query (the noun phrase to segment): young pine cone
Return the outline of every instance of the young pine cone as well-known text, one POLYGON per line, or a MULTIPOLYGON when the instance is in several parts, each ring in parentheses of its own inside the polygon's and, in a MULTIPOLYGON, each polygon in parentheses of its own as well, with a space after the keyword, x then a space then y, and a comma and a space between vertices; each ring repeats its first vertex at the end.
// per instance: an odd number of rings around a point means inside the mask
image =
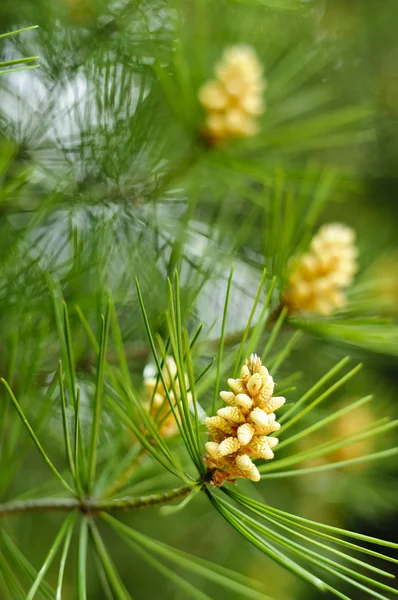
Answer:
POLYGON ((285 403, 285 397, 273 397, 274 383, 272 378, 258 356, 254 354, 242 366, 239 379, 228 379, 228 385, 231 391, 222 391, 220 396, 227 406, 218 410, 216 416, 205 418, 205 424, 211 440, 205 445, 208 454, 205 458, 205 464, 213 471, 212 484, 220 487, 225 480, 232 481, 237 477, 260 481, 260 473, 251 458, 259 458, 269 460, 275 457, 271 449, 279 442, 276 437, 266 437, 280 428, 273 413, 285 403))
POLYGON ((257 126, 255 118, 263 114, 265 108, 262 93, 266 86, 262 66, 251 46, 233 46, 225 50, 221 60, 215 65, 216 79, 208 81, 199 89, 199 99, 206 112, 204 131, 205 137, 213 144, 229 139, 239 137, 249 137, 257 134, 257 126))
MULTIPOLYGON (((178 426, 170 407, 165 388, 160 378, 156 386, 157 377, 144 377, 144 384, 146 395, 145 406, 159 425, 160 434, 164 437, 168 437, 178 432, 178 426), (151 407, 151 399, 153 395, 153 401, 151 407)), ((177 374, 177 367, 173 357, 167 357, 162 370, 163 377, 171 400, 174 408, 176 405, 176 399, 175 392, 180 399, 181 392, 177 374)), ((187 394, 189 404, 192 403, 192 395, 189 391, 187 394)), ((190 387, 187 376, 185 375, 186 390, 190 387)))
POLYGON ((357 249, 355 245, 355 232, 350 228, 342 224, 332 223, 323 226, 312 240, 309 251, 292 262, 293 266, 284 299, 284 303, 288 308, 290 313, 313 313, 326 316, 345 305, 346 299, 342 290, 351 284, 357 268, 357 249))

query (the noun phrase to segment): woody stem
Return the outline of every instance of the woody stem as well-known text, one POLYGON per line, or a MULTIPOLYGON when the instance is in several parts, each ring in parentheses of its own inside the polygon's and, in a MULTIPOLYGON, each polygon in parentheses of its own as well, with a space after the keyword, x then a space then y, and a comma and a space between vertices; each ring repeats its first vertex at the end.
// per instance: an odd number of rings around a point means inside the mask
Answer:
POLYGON ((58 511, 65 512, 78 511, 84 514, 98 514, 102 512, 129 511, 151 506, 160 505, 189 495, 193 490, 195 486, 185 485, 166 492, 132 498, 113 500, 90 498, 77 499, 65 498, 61 499, 57 498, 47 498, 12 502, 0 504, 0 518, 10 516, 27 513, 47 512, 58 511))

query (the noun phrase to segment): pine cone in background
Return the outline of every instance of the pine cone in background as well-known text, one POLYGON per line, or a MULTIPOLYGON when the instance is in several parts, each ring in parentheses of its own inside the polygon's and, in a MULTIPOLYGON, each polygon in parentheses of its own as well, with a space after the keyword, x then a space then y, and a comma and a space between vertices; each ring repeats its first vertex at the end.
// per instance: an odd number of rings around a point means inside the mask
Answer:
POLYGON ((216 79, 208 81, 199 89, 199 99, 206 112, 204 131, 205 137, 213 144, 229 139, 239 137, 249 137, 257 134, 257 126, 255 118, 263 114, 265 107, 262 95, 266 85, 263 75, 263 68, 254 50, 248 46, 233 46, 225 50, 221 59, 215 66, 216 79))
MULTIPOLYGON (((146 394, 145 403, 145 407, 156 420, 159 426, 160 433, 164 437, 168 437, 178 432, 178 425, 172 411, 167 397, 166 390, 161 380, 151 376, 144 376, 144 385, 146 394)), ((176 395, 180 396, 181 392, 177 374, 177 367, 173 357, 167 357, 162 370, 163 378, 171 400, 174 407, 176 403, 176 395)), ((192 394, 187 391, 188 402, 192 404, 192 394)), ((185 374, 185 380, 186 388, 189 389, 189 381, 185 374)))
POLYGON ((355 245, 355 232, 350 228, 340 223, 332 223, 323 226, 314 237, 311 242, 309 251, 293 260, 293 266, 284 299, 284 303, 288 308, 290 313, 313 313, 326 316, 331 314, 345 305, 346 299, 342 290, 350 285, 357 270, 357 249, 355 245))

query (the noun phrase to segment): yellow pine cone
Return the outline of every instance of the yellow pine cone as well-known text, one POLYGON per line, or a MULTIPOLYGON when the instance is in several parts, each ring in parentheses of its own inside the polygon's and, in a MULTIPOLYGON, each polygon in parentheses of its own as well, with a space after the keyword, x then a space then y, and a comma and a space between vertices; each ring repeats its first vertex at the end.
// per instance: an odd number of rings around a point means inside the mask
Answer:
MULTIPOLYGON (((178 425, 171 410, 164 386, 160 378, 156 386, 157 377, 144 377, 145 397, 144 405, 159 425, 160 434, 164 437, 168 437, 178 432, 178 425), (153 395, 153 401, 151 407, 151 399, 153 395)), ((179 399, 181 394, 179 382, 177 376, 177 367, 173 357, 167 357, 162 370, 163 377, 172 402, 174 407, 176 403, 175 391, 179 399)), ((188 391, 188 402, 192 404, 192 395, 188 391)), ((185 380, 186 388, 189 389, 189 381, 185 374, 185 380)))
POLYGON ((216 78, 205 83, 200 89, 198 94, 200 102, 204 108, 206 113, 203 133, 210 143, 214 144, 233 138, 254 136, 257 132, 256 118, 264 113, 265 107, 262 95, 266 85, 263 75, 263 68, 254 50, 250 46, 238 45, 227 48, 215 67, 216 78))
POLYGON ((277 438, 268 436, 280 428, 273 411, 281 407, 285 402, 285 397, 273 397, 274 383, 272 378, 258 356, 254 354, 242 366, 239 379, 229 379, 228 384, 231 392, 221 391, 220 396, 227 406, 218 410, 216 416, 205 418, 205 424, 209 433, 210 441, 206 445, 207 455, 204 461, 212 473, 212 484, 219 487, 226 481, 233 481, 237 478, 245 478, 255 481, 260 481, 260 474, 252 459, 258 458, 269 460, 275 457, 271 449, 279 443, 277 438))
POLYGON ((347 226, 337 223, 332 223, 323 226, 313 238, 308 252, 298 257, 293 261, 292 270, 284 297, 284 302, 290 313, 312 313, 326 316, 331 314, 346 304, 346 299, 342 290, 350 285, 357 270, 357 249, 355 245, 355 232, 347 226))

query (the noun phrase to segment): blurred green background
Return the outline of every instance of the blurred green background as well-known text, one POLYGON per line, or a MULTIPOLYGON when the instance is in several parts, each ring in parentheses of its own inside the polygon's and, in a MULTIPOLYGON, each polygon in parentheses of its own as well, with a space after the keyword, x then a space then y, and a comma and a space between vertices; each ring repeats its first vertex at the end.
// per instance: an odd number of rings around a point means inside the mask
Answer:
MULTIPOLYGON (((60 413, 47 392, 60 355, 47 283, 48 275, 57 279, 69 308, 79 381, 89 395, 95 358, 73 308, 79 305, 97 332, 106 289, 112 291, 134 382, 142 388, 142 372, 151 357, 134 289, 134 277, 139 277, 153 329, 163 334, 161 314, 167 301, 165 277, 179 267, 182 273, 184 314, 193 331, 203 321, 206 337, 196 356, 200 368, 215 354, 213 341, 219 334, 226 283, 232 261, 237 267, 227 328, 230 335, 244 328, 264 265, 278 277, 278 290, 282 289, 287 261, 320 223, 337 220, 351 225, 358 234, 360 270, 346 310, 334 320, 288 326, 276 342, 282 349, 296 326, 305 331, 278 375, 277 382, 301 371, 291 401, 347 353, 365 368, 322 410, 332 410, 364 394, 376 395, 369 408, 336 426, 339 436, 384 415, 397 415, 398 296, 397 199, 398 124, 398 3, 394 0, 275 0, 210 1, 1 0, 0 33, 35 24, 40 28, 0 43, 0 61, 27 55, 40 55, 39 68, 0 77, 0 375, 8 377, 57 463, 62 464, 60 413), (196 95, 225 47, 237 43, 252 44, 266 68, 268 110, 262 118, 260 136, 209 151, 199 137, 202 115, 196 95), (292 197, 295 229, 283 248, 266 244, 275 226, 274 190, 279 186, 292 197), (305 198, 317 198, 315 209, 306 208, 305 198)), ((396 533, 398 483, 394 459, 383 462, 288 479, 265 480, 256 486, 240 483, 239 487, 283 510, 392 540, 396 533)), ((160 517, 156 507, 122 517, 127 522, 165 542, 264 581, 270 595, 285 600, 318 599, 320 595, 249 546, 199 497, 177 516, 160 517)), ((3 436, 0 441, 0 493, 3 501, 36 489, 39 497, 48 475, 22 429, 15 426, 2 394, 3 436)), ((114 537, 103 532, 113 559, 134 599, 187 598, 114 537)), ((9 523, 21 549, 38 569, 53 536, 58 515, 17 516, 9 523)), ((175 485, 144 460, 132 494, 175 485)), ((107 445, 127 453, 129 438, 110 417, 105 423, 107 445)), ((219 600, 237 595, 191 577, 196 586, 219 600)), ((105 599, 93 563, 89 599, 105 599)), ((73 564, 66 567, 66 598, 76 598, 73 564)), ((350 458, 375 448, 350 446, 338 459, 350 458)), ((393 432, 389 438, 372 442, 377 448, 395 444, 393 432)), ((208 408, 213 392, 208 390, 201 401, 208 408)), ((353 590, 350 597, 363 600, 363 591, 353 590)), ((221 383, 230 376, 226 367, 221 383)))

